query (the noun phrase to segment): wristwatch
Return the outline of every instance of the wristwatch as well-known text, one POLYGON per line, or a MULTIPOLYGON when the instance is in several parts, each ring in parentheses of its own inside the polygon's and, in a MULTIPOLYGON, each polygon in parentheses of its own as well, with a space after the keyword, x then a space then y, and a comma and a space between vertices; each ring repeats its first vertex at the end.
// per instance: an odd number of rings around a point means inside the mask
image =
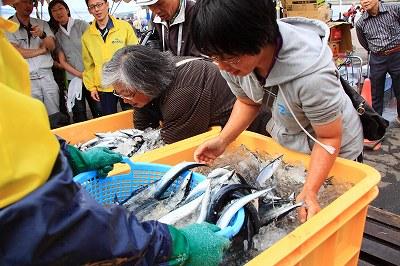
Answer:
POLYGON ((42 35, 38 38, 43 39, 47 37, 47 36, 46 32, 43 31, 42 35))

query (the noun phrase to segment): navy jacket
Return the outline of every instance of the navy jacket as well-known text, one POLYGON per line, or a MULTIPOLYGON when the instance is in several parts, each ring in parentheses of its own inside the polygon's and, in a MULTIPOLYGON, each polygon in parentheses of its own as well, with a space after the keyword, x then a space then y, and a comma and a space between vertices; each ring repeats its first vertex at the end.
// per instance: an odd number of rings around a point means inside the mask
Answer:
POLYGON ((89 194, 72 180, 72 172, 66 157, 60 152, 49 180, 42 186, 21 200, 0 210, 0 265, 79 265, 87 263, 100 262, 104 265, 149 265, 160 264, 168 259, 171 253, 171 237, 166 225, 153 221, 140 223, 133 214, 128 212, 124 207, 118 206, 104 207, 91 198, 89 194))

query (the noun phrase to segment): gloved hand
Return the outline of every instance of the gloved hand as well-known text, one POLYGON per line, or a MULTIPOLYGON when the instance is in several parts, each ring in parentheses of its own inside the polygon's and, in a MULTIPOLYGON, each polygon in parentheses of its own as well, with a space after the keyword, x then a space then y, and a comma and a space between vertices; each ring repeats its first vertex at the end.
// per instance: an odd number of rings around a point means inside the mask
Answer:
POLYGON ((67 145, 67 150, 69 154, 68 158, 71 167, 73 171, 74 175, 87 171, 93 170, 97 170, 98 176, 101 177, 105 177, 113 168, 113 164, 117 163, 122 161, 122 155, 111 151, 109 149, 102 147, 88 149, 88 150, 83 152, 71 145, 67 145))
POLYGON ((203 266, 212 265, 217 265, 221 262, 223 255, 223 251, 229 247, 230 242, 227 238, 214 234, 221 229, 215 225, 207 223, 203 223, 199 224, 193 224, 180 229, 174 227, 169 225, 168 227, 172 240, 172 253, 168 265, 186 265, 195 266, 199 265, 203 266))

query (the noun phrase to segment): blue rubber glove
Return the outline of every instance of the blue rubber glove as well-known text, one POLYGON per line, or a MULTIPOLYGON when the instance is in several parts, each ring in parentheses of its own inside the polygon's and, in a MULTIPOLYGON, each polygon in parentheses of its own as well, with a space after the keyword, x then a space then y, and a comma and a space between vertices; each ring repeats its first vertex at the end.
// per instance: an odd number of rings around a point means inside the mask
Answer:
POLYGON ((109 172, 113 169, 113 164, 117 163, 122 161, 122 155, 111 151, 109 149, 102 147, 88 149, 88 150, 83 152, 71 145, 67 145, 67 150, 69 154, 68 158, 71 167, 73 171, 74 175, 84 172, 93 170, 97 171, 99 177, 106 177, 109 172))
POLYGON ((168 226, 169 231, 172 239, 172 253, 168 265, 182 265, 199 266, 218 265, 222 259, 224 250, 228 249, 230 242, 227 238, 214 234, 221 229, 215 225, 207 223, 200 224, 193 224, 180 229, 178 229, 172 226, 168 226))

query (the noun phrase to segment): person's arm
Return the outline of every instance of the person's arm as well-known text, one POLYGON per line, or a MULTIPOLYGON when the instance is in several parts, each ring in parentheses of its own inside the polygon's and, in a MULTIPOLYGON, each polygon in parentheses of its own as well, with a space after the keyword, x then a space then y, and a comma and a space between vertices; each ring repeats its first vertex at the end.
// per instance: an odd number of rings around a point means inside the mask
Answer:
POLYGON ((198 162, 206 163, 209 164, 224 152, 227 146, 237 138, 243 131, 247 129, 254 119, 256 118, 261 107, 261 105, 254 102, 247 98, 237 98, 228 121, 224 128, 218 136, 202 144, 195 150, 194 155, 194 159, 198 162))
POLYGON ((368 51, 369 51, 369 48, 367 38, 366 40, 365 35, 363 31, 363 30, 359 24, 357 22, 356 27, 356 31, 358 39, 359 42, 362 47, 368 51))
MULTIPOLYGON (((320 145, 315 142, 312 148, 306 181, 301 193, 297 197, 297 201, 305 201, 305 207, 300 208, 298 212, 300 221, 303 222, 317 213, 320 209, 317 199, 318 192, 321 186, 331 169, 336 158, 340 153, 342 138, 345 130, 352 130, 348 128, 343 128, 342 121, 345 113, 345 109, 344 105, 350 104, 347 100, 339 79, 336 73, 334 63, 300 80, 299 83, 304 85, 298 87, 296 93, 289 94, 282 90, 283 93, 287 93, 294 104, 300 105, 302 110, 309 121, 315 133, 315 138, 323 144, 334 147, 334 153, 330 154, 320 145)), ((353 116, 353 119, 358 119, 358 116, 353 116)))
POLYGON ((84 70, 82 74, 83 82, 86 88, 90 91, 91 95, 92 98, 97 101, 101 101, 98 94, 97 89, 94 83, 95 73, 95 65, 92 57, 86 45, 86 42, 84 41, 84 37, 82 37, 82 57, 84 68, 84 70))
POLYGON ((32 32, 31 30, 32 36, 37 37, 42 39, 42 44, 40 45, 47 49, 47 51, 48 51, 52 52, 56 47, 54 34, 52 32, 48 24, 46 24, 48 23, 43 21, 43 26, 41 27, 38 25, 36 25, 32 26, 32 32))
POLYGON ((71 170, 64 155, 60 153, 54 165, 51 176, 43 185, 19 201, 0 210, 0 233, 3 238, 10 241, 0 241, 0 249, 5 253, 0 258, 0 265, 81 265, 95 262, 108 264, 141 265, 157 265, 164 263, 173 262, 169 265, 200 265, 203 260, 207 261, 207 265, 217 265, 222 258, 223 252, 229 245, 229 241, 225 237, 217 236, 214 232, 219 230, 218 226, 206 224, 197 224, 178 229, 174 227, 154 221, 138 221, 134 214, 122 206, 114 204, 105 207, 91 197, 85 189, 73 181, 71 170))
POLYGON ((128 24, 127 31, 127 45, 136 45, 140 42, 139 41, 133 29, 129 24, 130 23, 126 22, 128 24))
POLYGON ((52 52, 55 48, 56 46, 54 37, 49 36, 45 37, 42 41, 41 47, 42 45, 47 51, 52 52))
POLYGON ((232 142, 245 130, 246 130, 256 117, 262 105, 256 103, 246 98, 237 98, 233 108, 232 112, 228 121, 224 128, 221 132, 219 136, 224 142, 228 144, 232 142))
POLYGON ((302 223, 309 219, 318 212, 321 210, 318 201, 318 194, 319 190, 332 167, 340 150, 342 133, 342 118, 340 117, 333 121, 324 125, 314 125, 313 128, 317 137, 317 140, 324 144, 329 145, 335 148, 335 154, 330 154, 322 147, 316 143, 314 145, 311 154, 311 158, 305 183, 301 193, 297 196, 297 201, 304 201, 305 206, 298 209, 299 218, 302 223))
POLYGON ((23 57, 23 58, 27 59, 39 56, 47 53, 47 49, 43 47, 40 47, 35 49, 23 48, 18 45, 19 44, 13 43, 12 44, 16 49, 23 57))
POLYGON ((62 68, 71 74, 82 79, 82 72, 76 69, 67 62, 64 52, 60 50, 58 53, 58 58, 61 68, 62 68))
POLYGON ((141 108, 134 108, 134 126, 136 129, 143 130, 149 127, 152 128, 156 128, 160 127, 161 114, 154 104, 157 104, 155 103, 149 103, 149 104, 141 108))

